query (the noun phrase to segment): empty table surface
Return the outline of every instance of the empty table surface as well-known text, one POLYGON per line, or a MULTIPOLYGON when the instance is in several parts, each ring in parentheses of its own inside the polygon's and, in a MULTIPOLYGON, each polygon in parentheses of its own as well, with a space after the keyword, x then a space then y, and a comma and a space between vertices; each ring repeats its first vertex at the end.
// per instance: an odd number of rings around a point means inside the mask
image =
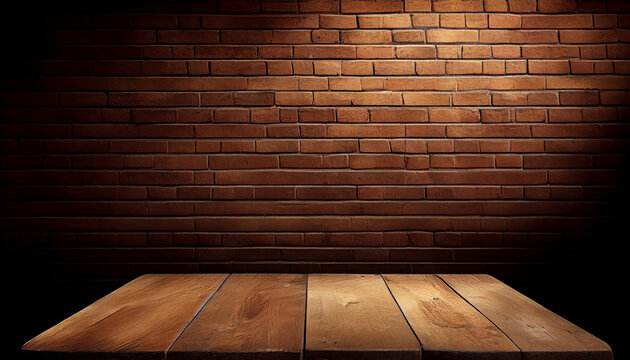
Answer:
POLYGON ((489 275, 459 275, 391 274, 377 275, 339 274, 152 274, 139 277, 26 343, 23 348, 29 354, 68 358, 112 359, 132 358, 153 359, 318 359, 488 359, 587 360, 612 359, 612 352, 607 344, 489 275))

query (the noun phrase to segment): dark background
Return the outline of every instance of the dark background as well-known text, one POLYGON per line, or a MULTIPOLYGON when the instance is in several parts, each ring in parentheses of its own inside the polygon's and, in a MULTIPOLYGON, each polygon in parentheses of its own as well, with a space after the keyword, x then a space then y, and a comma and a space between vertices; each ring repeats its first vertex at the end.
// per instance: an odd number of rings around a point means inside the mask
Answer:
MULTIPOLYGON (((486 267, 487 271, 529 297, 607 342, 613 348, 616 359, 625 359, 628 354, 624 347, 625 333, 619 330, 622 325, 626 300, 624 292, 627 255, 627 223, 630 218, 628 208, 630 198, 625 180, 611 199, 607 198, 609 204, 600 227, 584 235, 587 239, 584 245, 571 250, 571 257, 560 262, 535 263, 517 268, 486 267)), ((83 276, 80 269, 62 269, 50 266, 45 260, 34 258, 16 247, 3 236, 2 263, 6 281, 4 295, 6 312, 10 320, 4 324, 8 331, 3 340, 6 358, 20 358, 19 348, 26 341, 117 288, 144 271, 111 273, 104 269, 100 277, 94 277, 94 269, 88 269, 83 276), (68 277, 68 271, 74 274, 68 277)), ((111 2, 88 6, 70 2, 57 2, 46 7, 35 7, 27 3, 12 3, 2 11, 2 43, 4 48, 2 60, 4 79, 19 77, 27 71, 24 60, 38 54, 42 20, 52 12, 62 14, 78 12, 114 11, 123 6, 150 7, 154 5, 169 7, 171 3, 158 2, 127 1, 123 3, 111 2)), ((628 179, 627 162, 624 162, 624 178, 628 179)), ((157 266, 153 271, 162 272, 165 268, 157 266)), ((196 266, 182 271, 199 271, 196 266)), ((383 266, 375 272, 387 272, 383 266)), ((148 267, 145 272, 154 272, 148 267)), ((241 271, 249 271, 246 266, 241 271)))

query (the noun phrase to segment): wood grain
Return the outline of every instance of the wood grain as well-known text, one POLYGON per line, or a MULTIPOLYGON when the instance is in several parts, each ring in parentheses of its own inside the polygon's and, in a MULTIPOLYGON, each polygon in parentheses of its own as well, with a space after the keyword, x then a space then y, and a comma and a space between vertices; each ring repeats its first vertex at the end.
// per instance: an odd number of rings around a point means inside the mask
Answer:
POLYGON ((416 334, 422 344, 424 360, 439 359, 443 360, 468 358, 481 359, 498 359, 505 360, 512 359, 516 360, 521 358, 520 350, 498 329, 485 317, 452 290, 440 279, 433 275, 382 275, 390 290, 416 334))
POLYGON ((360 359, 421 359, 420 345, 382 279, 379 275, 340 274, 309 274, 308 286, 306 342, 305 358, 309 360, 360 359))
POLYGON ((303 274, 234 274, 229 277, 220 290, 204 308, 176 342, 168 353, 168 359, 192 359, 199 358, 224 359, 228 358, 249 359, 300 359, 303 346, 304 326, 307 276, 303 274))
POLYGON ((610 347, 604 342, 511 288, 503 283, 488 275, 439 275, 444 281, 501 329, 521 350, 523 354, 523 359, 552 360, 558 359, 567 360, 607 360, 612 359, 612 353, 610 347))
POLYGON ((23 345, 27 354, 59 359, 171 359, 308 360, 343 360, 458 359, 503 359, 546 360, 612 360, 612 352, 607 344, 497 280, 487 275, 383 275, 334 274, 241 274, 172 274, 168 275, 145 275, 129 283, 23 345), (422 352, 416 334, 424 348, 422 352))
POLYGON ((24 350, 39 352, 63 353, 80 358, 110 358, 119 357, 148 358, 164 358, 164 353, 199 310, 218 288, 228 275, 222 274, 152 274, 142 276, 132 281, 31 340, 23 346, 24 350))

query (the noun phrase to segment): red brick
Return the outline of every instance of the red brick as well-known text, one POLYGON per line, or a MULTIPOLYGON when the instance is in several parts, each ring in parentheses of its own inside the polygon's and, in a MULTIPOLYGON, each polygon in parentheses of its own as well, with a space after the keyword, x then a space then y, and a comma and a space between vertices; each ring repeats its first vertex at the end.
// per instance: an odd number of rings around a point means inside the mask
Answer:
POLYGON ((358 150, 358 144, 357 140, 301 140, 301 153, 335 153, 354 152, 358 150))
POLYGON ((491 155, 431 155, 431 161, 430 166, 433 168, 494 168, 494 157, 491 155))
POLYGON ((462 48, 462 58, 466 59, 469 58, 491 58, 491 47, 486 45, 464 45, 462 48))
POLYGON ((377 123, 386 122, 428 122, 427 111, 423 109, 393 109, 383 110, 373 109, 375 110, 370 110, 371 122, 377 123))
POLYGON ((300 12, 338 12, 339 8, 339 0, 305 0, 298 2, 300 12))
POLYGON ((346 75, 373 75, 373 61, 341 61, 341 74, 346 75))
MULTIPOLYGON (((630 92, 624 91, 602 91, 600 97, 601 95, 601 103, 604 105, 626 105, 630 103, 630 92)), ((589 102, 594 103, 595 99, 591 95, 590 99, 583 102, 589 102)))
POLYGON ((528 60, 529 70, 529 74, 567 74, 570 72, 569 61, 567 60, 528 60))
POLYGON ((406 14, 393 14, 389 15, 358 15, 359 25, 360 28, 411 28, 411 19, 410 15, 406 14))
POLYGON ((133 171, 129 172, 120 172, 120 184, 141 184, 164 185, 193 184, 193 173, 186 171, 133 171))
POLYGON ((275 105, 291 106, 312 105, 313 101, 312 93, 308 92, 277 92, 275 96, 275 105))
POLYGON ((448 123, 467 122, 479 122, 480 118, 479 111, 475 109, 455 108, 432 108, 429 113, 429 117, 431 122, 444 122, 448 123))
POLYGON ((384 85, 384 81, 383 78, 361 78, 360 80, 362 89, 367 91, 372 90, 383 90, 385 89, 384 85))
POLYGON ((527 125, 519 124, 520 125, 512 124, 509 125, 497 124, 491 125, 449 125, 447 128, 447 136, 455 138, 480 137, 530 137, 529 127, 527 125))
POLYGON ((356 58, 356 48, 349 46, 336 46, 316 45, 311 46, 296 46, 294 49, 294 58, 311 58, 328 59, 332 58, 339 59, 347 59, 356 58))
POLYGON ((523 15, 523 28, 559 29, 566 28, 593 28, 593 19, 591 15, 523 15))
POLYGON ((545 149, 544 142, 541 140, 511 140, 511 152, 543 152, 545 149))
POLYGON ((208 159, 208 168, 218 170, 227 169, 253 169, 274 168, 278 168, 278 157, 269 155, 211 155, 208 159))
POLYGON ((542 109, 516 109, 516 122, 543 122, 547 119, 546 110, 542 109))
POLYGON ((274 90, 278 91, 285 90, 298 90, 298 83, 296 78, 290 77, 276 77, 266 76, 264 77, 253 77, 247 79, 247 90, 274 90))
POLYGON ((299 109, 299 118, 301 122, 333 122, 336 120, 335 109, 324 109, 313 108, 309 109, 299 109))
POLYGON ((487 28, 488 26, 488 15, 486 14, 466 14, 466 27, 469 28, 487 28))
POLYGON ((535 44, 546 43, 557 43, 558 39, 557 31, 551 30, 479 30, 479 43, 502 43, 525 44, 531 43, 535 44))
POLYGON ((339 31, 335 30, 313 30, 312 35, 312 42, 314 43, 331 44, 340 43, 339 31))
POLYGON ((391 152, 402 153, 417 154, 421 153, 422 154, 427 153, 427 141, 420 139, 408 139, 404 140, 390 140, 391 148, 391 152))
POLYGON ((267 73, 270 75, 291 75, 293 71, 292 66, 290 61, 275 61, 267 63, 267 73))
POLYGON ((462 58, 462 54, 463 46, 459 45, 438 45, 437 48, 437 57, 443 59, 460 59, 462 58))
POLYGON ((429 60, 425 61, 416 61, 416 73, 419 75, 439 75, 446 74, 446 61, 442 60, 429 60))
POLYGON ((267 139, 265 140, 256 140, 256 152, 263 153, 272 153, 295 152, 299 152, 299 144, 297 140, 273 140, 267 139))
POLYGON ((428 169, 429 167, 429 156, 423 155, 419 155, 421 156, 407 156, 406 159, 406 168, 409 169, 415 170, 424 169, 428 169))
POLYGON ((265 75, 267 70, 266 69, 266 63, 263 61, 212 61, 210 64, 210 68, 211 74, 216 75, 265 75))
POLYGON ((484 0, 484 7, 485 11, 490 12, 507 12, 508 8, 508 4, 507 0, 484 0))
POLYGON ((305 60, 297 60, 295 61, 291 61, 291 63, 293 70, 293 74, 298 75, 313 75, 313 62, 305 60))
POLYGON ((524 12, 536 12, 537 8, 537 1, 535 0, 508 0, 508 3, 510 12, 515 12, 519 13, 524 12))
POLYGON ((263 59, 275 59, 290 58, 292 54, 292 47, 287 45, 271 45, 267 46, 259 46, 258 51, 259 57, 263 59))
POLYGON ((512 60, 510 61, 506 61, 505 64, 506 70, 506 74, 525 74, 527 71, 527 61, 525 60, 512 60))
POLYGON ((355 16, 349 15, 326 15, 322 14, 320 17, 320 28, 345 29, 351 29, 357 27, 357 21, 355 16))
POLYGON ((203 16, 203 26, 207 28, 232 29, 289 29, 312 28, 317 28, 319 21, 317 14, 302 14, 298 15, 232 15, 228 16, 222 15, 207 15, 203 16))
POLYGON ((247 105, 256 106, 269 105, 273 105, 274 101, 274 93, 270 92, 239 92, 234 94, 234 105, 247 105))
POLYGON ((438 105, 450 105, 451 98, 449 93, 440 93, 418 92, 412 92, 408 93, 403 93, 405 105, 417 106, 438 105))
POLYGON ((373 61, 374 73, 376 75, 415 75, 415 67, 413 61, 373 61))
POLYGON ((282 187, 267 186, 263 187, 254 187, 254 199, 282 199, 291 200, 296 198, 295 193, 295 189, 291 187, 282 187))
POLYGON ((521 55, 521 49, 519 46, 509 45, 496 45, 492 47, 492 55, 496 58, 506 59, 509 58, 519 58, 521 55))
POLYGON ((297 1, 270 0, 262 0, 262 8, 261 8, 263 12, 289 12, 289 13, 298 11, 298 5, 297 1))
POLYGON ((336 77, 329 79, 329 89, 333 91, 362 91, 361 79, 359 78, 336 77))
MULTIPOLYGON (((481 117, 482 122, 486 123, 509 122, 513 122, 515 119, 515 114, 513 110, 509 109, 480 109, 481 117)), ((494 104, 494 97, 493 102, 494 104)))
POLYGON ((237 59, 256 58, 256 47, 252 46, 196 46, 195 49, 195 57, 199 59, 205 59, 226 58, 237 59))
POLYGON ((466 28, 466 21, 465 14, 440 14, 440 28, 466 28))
POLYGON ((388 43, 392 42, 392 36, 390 31, 386 30, 342 30, 341 33, 341 42, 349 44, 369 44, 388 43))
POLYGON ((424 35, 424 31, 420 30, 392 30, 393 37, 393 41, 397 43, 425 43, 424 35))
POLYGON ((356 188, 353 186, 303 186, 297 187, 297 198, 300 199, 340 200, 351 199, 356 199, 356 188))
POLYGON ((612 43, 618 41, 618 35, 617 31, 613 30, 560 30, 559 33, 560 42, 563 43, 575 44, 590 43, 612 43))
POLYGON ((383 59, 391 59, 395 58, 394 47, 390 46, 381 46, 376 45, 372 46, 361 46, 357 48, 357 58, 366 59, 382 58, 383 59))
POLYGON ((541 12, 549 13, 572 12, 577 10, 577 0, 538 0, 538 10, 541 12))
POLYGON ((477 30, 458 30, 436 29, 430 29, 426 31, 427 43, 469 43, 473 42, 475 43, 479 41, 478 32, 477 30))
POLYGON ((405 133, 405 127, 401 125, 368 125, 356 124, 358 125, 350 124, 333 124, 327 126, 327 133, 328 137, 337 138, 360 137, 368 137, 372 138, 387 137, 402 137, 405 133))
POLYGON ((360 149, 361 153, 386 153, 390 152, 390 145, 389 141, 385 140, 369 139, 359 139, 360 149))
POLYGON ((556 58, 570 58, 579 57, 580 53, 579 48, 575 46, 560 46, 532 45, 530 46, 523 46, 522 50, 524 58, 547 58, 551 59, 556 58))
POLYGON ((300 136, 300 131, 299 126, 295 125, 279 125, 275 126, 267 126, 267 136, 270 138, 281 138, 285 137, 292 138, 296 138, 300 136))
POLYGON ((240 44, 257 44, 272 43, 272 30, 223 30, 221 33, 221 43, 240 44))
POLYGON ((483 0, 466 0, 462 1, 458 0, 433 0, 433 11, 440 12, 483 12, 483 0))
POLYGON ((431 11, 431 0, 405 0, 404 9, 406 12, 427 11, 431 11))
POLYGON ((311 31, 307 30, 272 30, 272 42, 282 44, 307 44, 312 42, 311 37, 311 31))
MULTIPOLYGON (((573 91, 569 92, 560 92, 560 105, 595 105, 599 104, 599 95, 597 91, 573 91)), ((602 102, 604 97, 602 93, 602 102)))
POLYGON ((523 160, 521 156, 519 155, 507 155, 497 154, 495 159, 497 168, 522 168, 523 164, 523 160))
POLYGON ((378 13, 403 12, 403 0, 341 0, 341 13, 378 13))
POLYGON ((490 105, 491 101, 490 100, 490 94, 486 92, 487 93, 457 93, 453 94, 453 105, 456 106, 486 105, 490 105))
POLYGON ((489 14, 489 28, 521 28, 521 16, 512 14, 489 14))
POLYGON ((355 123, 360 122, 369 122, 369 113, 367 109, 361 108, 338 108, 337 111, 337 122, 353 122, 355 123))
POLYGON ((439 15, 437 14, 413 14, 412 17, 412 23, 414 27, 439 27, 439 15))
POLYGON ((260 10, 260 2, 253 0, 246 0, 236 4, 231 1, 227 0, 218 0, 218 8, 219 12, 232 13, 239 13, 256 12, 260 10))
POLYGON ((384 168, 405 168, 405 160, 404 156, 396 155, 350 155, 350 167, 353 169, 361 169, 384 168))
POLYGON ((466 61, 461 61, 448 60, 446 63, 446 74, 482 74, 482 61, 472 61, 474 60, 466 61))
POLYGON ((501 75, 506 73, 507 69, 506 62, 502 60, 486 60, 482 61, 482 70, 483 74, 496 75, 501 75))
POLYGON ((319 77, 303 77, 299 79, 299 90, 328 90, 328 79, 319 77))
POLYGON ((445 135, 446 127, 443 125, 438 125, 434 124, 430 125, 418 124, 413 124, 411 125, 407 125, 406 128, 407 135, 411 137, 444 137, 445 135))
POLYGON ((552 92, 533 92, 527 94, 527 101, 528 105, 560 105, 558 93, 552 92))
POLYGON ((527 155, 523 157, 523 168, 541 168, 545 169, 558 168, 588 168, 592 167, 592 161, 591 156, 587 155, 527 155))

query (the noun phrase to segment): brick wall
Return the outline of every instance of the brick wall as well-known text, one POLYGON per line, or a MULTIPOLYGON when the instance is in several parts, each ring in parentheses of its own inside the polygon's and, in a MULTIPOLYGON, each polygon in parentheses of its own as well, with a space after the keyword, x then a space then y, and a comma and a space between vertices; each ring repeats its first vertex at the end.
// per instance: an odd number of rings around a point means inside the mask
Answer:
POLYGON ((628 148, 630 45, 630 6, 623 1, 519 0, 398 0, 220 1, 136 2, 50 9, 39 14, 33 28, 19 16, 4 36, 14 45, 5 58, 0 129, 3 243, 23 267, 34 266, 57 280, 82 282, 129 278, 145 272, 279 271, 314 272, 486 272, 502 276, 525 277, 574 261, 611 221, 624 178, 625 153, 628 148))

